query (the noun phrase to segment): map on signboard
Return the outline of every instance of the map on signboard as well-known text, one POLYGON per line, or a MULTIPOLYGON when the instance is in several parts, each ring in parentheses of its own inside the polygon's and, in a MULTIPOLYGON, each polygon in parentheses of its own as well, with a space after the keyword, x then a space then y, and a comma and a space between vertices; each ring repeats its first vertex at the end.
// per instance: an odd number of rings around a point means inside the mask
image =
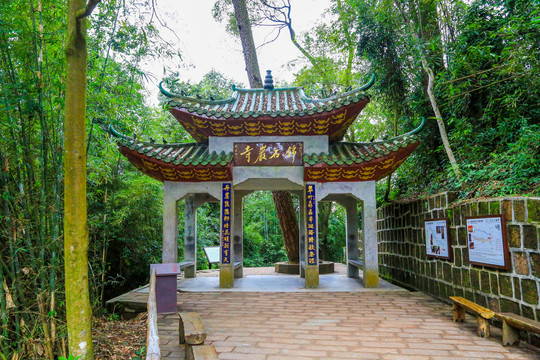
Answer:
POLYGON ((435 257, 444 258, 450 259, 451 253, 449 244, 448 225, 448 219, 434 219, 432 220, 426 220, 425 223, 426 249, 426 255, 431 257, 435 257))
POLYGON ((506 251, 507 253, 507 245, 503 236, 504 224, 501 216, 487 216, 485 217, 466 218, 467 236, 467 244, 470 262, 474 264, 486 265, 490 265, 498 267, 505 267, 508 265, 506 251))

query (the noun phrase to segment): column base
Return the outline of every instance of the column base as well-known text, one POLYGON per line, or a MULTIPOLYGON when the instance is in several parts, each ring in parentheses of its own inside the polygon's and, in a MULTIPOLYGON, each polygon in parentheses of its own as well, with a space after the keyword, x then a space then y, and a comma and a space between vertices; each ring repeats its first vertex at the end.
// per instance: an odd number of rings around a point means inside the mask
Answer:
POLYGON ((233 288, 234 286, 234 269, 232 264, 230 265, 220 265, 219 281, 220 287, 221 288, 233 288))
POLYGON ((364 269, 363 273, 364 283, 365 288, 378 288, 379 286, 379 275, 378 270, 364 269))
POLYGON ((319 270, 318 266, 306 266, 305 271, 305 287, 308 288, 317 288, 319 285, 319 270))

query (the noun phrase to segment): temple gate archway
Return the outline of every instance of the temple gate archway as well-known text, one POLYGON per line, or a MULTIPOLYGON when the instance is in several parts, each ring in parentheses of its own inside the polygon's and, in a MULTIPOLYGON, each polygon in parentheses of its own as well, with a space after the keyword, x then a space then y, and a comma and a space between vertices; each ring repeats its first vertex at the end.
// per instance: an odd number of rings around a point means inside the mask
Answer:
POLYGON ((365 93, 375 81, 373 76, 369 83, 359 88, 324 99, 310 99, 298 88, 274 88, 272 84, 266 84, 264 89, 234 89, 233 97, 223 100, 207 100, 173 94, 160 87, 163 94, 168 98, 167 107, 196 142, 183 144, 159 144, 143 142, 118 133, 111 127, 110 132, 118 138, 119 150, 142 172, 164 183, 163 215, 163 262, 178 263, 178 223, 177 202, 182 199, 186 200, 184 255, 182 265, 188 278, 196 275, 196 209, 207 201, 220 202, 220 287, 229 288, 234 286, 234 278, 243 277, 243 247, 242 199, 253 190, 285 190, 298 195, 300 199, 299 245, 300 249, 300 272, 307 288, 316 288, 319 283, 319 259, 317 207, 320 201, 335 201, 345 207, 347 216, 347 264, 349 277, 359 277, 359 268, 363 269, 363 282, 365 287, 379 287, 376 224, 375 182, 393 172, 414 150, 419 144, 417 133, 424 125, 408 133, 388 140, 364 143, 341 142, 346 131, 370 99, 365 93), (357 202, 362 202, 363 245, 362 260, 358 248, 357 202))

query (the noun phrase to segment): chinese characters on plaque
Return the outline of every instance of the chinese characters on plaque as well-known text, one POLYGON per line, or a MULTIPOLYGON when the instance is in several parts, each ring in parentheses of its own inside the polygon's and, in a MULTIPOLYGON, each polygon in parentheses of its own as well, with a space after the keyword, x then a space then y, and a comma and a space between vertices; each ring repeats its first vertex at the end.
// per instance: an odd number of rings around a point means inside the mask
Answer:
POLYGON ((493 215, 489 216, 466 217, 467 237, 467 245, 470 263, 476 265, 488 266, 506 269, 510 266, 508 246, 506 236, 506 227, 504 219, 502 215, 493 215))
POLYGON ((231 255, 230 251, 231 247, 231 193, 231 183, 222 183, 222 206, 221 217, 222 215, 221 224, 221 264, 231 264, 231 255))
POLYGON ((303 143, 300 142, 296 143, 289 142, 285 143, 234 143, 234 164, 237 166, 303 166, 303 143))
POLYGON ((317 229, 316 224, 317 220, 316 201, 316 194, 315 185, 311 184, 306 184, 306 215, 307 237, 307 265, 317 265, 317 250, 316 246, 317 229))
POLYGON ((445 218, 443 219, 439 219, 425 220, 426 252, 427 257, 433 257, 452 260, 452 255, 449 238, 449 220, 445 218))

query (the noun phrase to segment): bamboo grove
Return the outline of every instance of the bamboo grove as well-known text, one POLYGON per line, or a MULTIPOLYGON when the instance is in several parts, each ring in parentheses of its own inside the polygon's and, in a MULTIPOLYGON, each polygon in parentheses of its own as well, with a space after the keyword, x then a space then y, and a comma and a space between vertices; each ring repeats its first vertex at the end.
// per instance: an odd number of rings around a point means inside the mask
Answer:
MULTIPOLYGON (((287 65, 296 75, 292 85, 303 86, 313 97, 326 96, 363 81, 365 74, 375 73, 378 79, 372 93, 372 101, 346 138, 352 141, 380 139, 410 130, 419 117, 431 118, 421 146, 390 180, 378 183, 378 200, 449 190, 460 191, 462 197, 512 195, 538 195, 540 138, 539 86, 540 8, 534 0, 485 0, 463 1, 437 0, 334 0, 322 21, 306 33, 291 35, 299 48, 298 57, 287 65), (430 99, 437 103, 461 175, 457 176, 444 149, 430 99), (427 92, 429 80, 433 82, 433 100, 427 92)), ((13 359, 43 358, 50 359, 68 355, 64 283, 63 218, 63 129, 65 90, 66 2, 49 0, 0 1, 0 315, 0 358, 13 359)), ((182 77, 180 66, 158 75, 143 70, 143 63, 162 56, 171 63, 183 65, 182 55, 159 34, 165 29, 150 0, 141 2, 112 0, 100 3, 88 21, 87 114, 86 118, 87 188, 89 243, 88 259, 91 302, 95 317, 104 314, 103 301, 148 280, 148 264, 161 261, 161 184, 139 173, 119 155, 105 128, 112 123, 125 134, 174 142, 190 141, 188 136, 168 114, 149 100, 145 86, 152 87, 164 77, 182 77)), ((263 266, 287 259, 270 193, 255 193, 246 199, 244 215, 245 266, 263 266)), ((341 261, 344 232, 344 213, 336 205, 326 213, 328 226, 321 242, 326 260, 341 261)), ((205 267, 202 246, 214 245, 218 235, 217 209, 212 203, 199 209, 199 263, 205 267)), ((220 74, 218 69, 206 75, 201 82, 176 84, 192 95, 223 96, 217 90, 234 83, 220 74)), ((263 4, 280 5, 280 1, 246 1, 255 26, 271 16, 263 4)), ((232 3, 224 0, 216 1, 213 17, 225 19, 232 3)))

